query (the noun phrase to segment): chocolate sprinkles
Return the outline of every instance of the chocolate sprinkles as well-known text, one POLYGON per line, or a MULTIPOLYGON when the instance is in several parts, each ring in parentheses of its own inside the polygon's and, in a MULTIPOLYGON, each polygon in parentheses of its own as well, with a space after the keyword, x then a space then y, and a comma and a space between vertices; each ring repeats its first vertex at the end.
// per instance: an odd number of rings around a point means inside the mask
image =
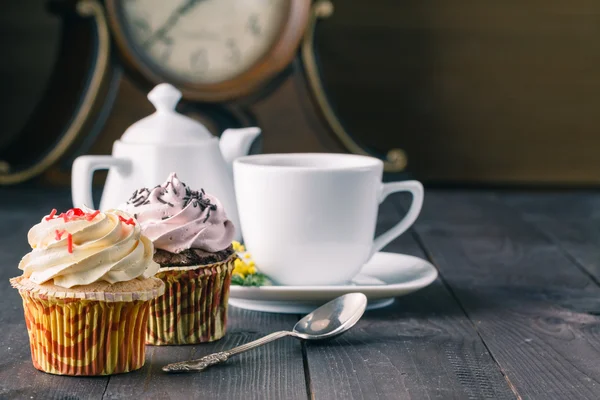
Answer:
POLYGON ((169 192, 168 191, 167 188, 168 190, 169 185, 172 186, 173 192, 175 195, 178 195, 176 188, 172 181, 168 181, 165 186, 165 193, 169 192))
MULTIPOLYGON (((175 185, 172 180, 170 180, 163 185, 158 185, 153 188, 151 192, 148 188, 144 188, 134 191, 131 197, 127 202, 127 204, 131 204, 135 207, 151 204, 150 195, 154 193, 152 200, 153 202, 156 197, 156 201, 174 208, 174 204, 162 198, 162 196, 168 193, 168 187, 171 186, 173 192, 177 197, 178 193, 175 185), (159 188, 158 193, 153 191, 159 188)), ((206 211, 206 215, 203 221, 204 224, 209 220, 212 211, 217 210, 217 205, 212 203, 208 197, 206 197, 206 193, 203 188, 198 191, 191 190, 185 183, 181 182, 182 186, 185 191, 182 208, 185 208, 191 204, 193 208, 200 208, 200 211, 206 211)), ((160 219, 165 220, 171 218, 169 215, 165 215, 160 219)), ((138 215, 134 213, 134 218, 137 219, 138 215)))
POLYGON ((131 204, 135 207, 137 207, 141 205, 148 204, 149 202, 148 198, 150 194, 150 190, 147 188, 143 188, 134 191, 131 197, 127 202, 127 204, 131 204))
POLYGON ((157 196, 157 200, 163 204, 167 204, 171 207, 173 207, 175 206, 171 203, 164 200, 159 196, 157 196))
POLYGON ((217 209, 216 204, 212 204, 208 198, 204 197, 206 194, 204 190, 196 191, 189 189, 187 186, 185 187, 186 193, 183 199, 184 202, 183 207, 187 207, 191 203, 194 208, 199 208, 203 211, 208 209, 207 214, 203 222, 205 223, 210 218, 211 212, 217 209))

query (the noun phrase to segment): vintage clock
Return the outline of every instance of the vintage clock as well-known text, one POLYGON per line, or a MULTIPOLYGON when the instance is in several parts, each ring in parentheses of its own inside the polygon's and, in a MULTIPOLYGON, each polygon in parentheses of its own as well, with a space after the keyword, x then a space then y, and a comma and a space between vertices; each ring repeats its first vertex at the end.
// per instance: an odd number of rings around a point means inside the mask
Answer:
POLYGON ((132 73, 152 84, 166 81, 175 85, 181 90, 185 99, 206 102, 219 102, 244 96, 256 90, 284 69, 295 56, 307 22, 310 5, 309 0, 196 0, 174 1, 152 0, 106 0, 107 17, 122 58, 132 73))

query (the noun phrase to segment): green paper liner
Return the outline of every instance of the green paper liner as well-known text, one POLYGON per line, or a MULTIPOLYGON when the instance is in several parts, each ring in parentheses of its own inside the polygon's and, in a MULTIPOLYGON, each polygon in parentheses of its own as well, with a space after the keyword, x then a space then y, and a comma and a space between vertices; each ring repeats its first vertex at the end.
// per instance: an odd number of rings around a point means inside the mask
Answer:
POLYGON ((203 266, 162 268, 155 276, 165 282, 165 294, 152 301, 146 343, 153 345, 177 345, 201 343, 214 341, 223 337, 226 331, 229 291, 236 255, 233 255, 223 262, 203 266))
POLYGON ((63 375, 105 375, 123 373, 141 368, 145 361, 145 336, 150 308, 150 301, 135 301, 111 302, 65 298, 57 298, 24 290, 18 290, 22 297, 26 324, 29 336, 32 359, 35 368, 48 373, 63 375))

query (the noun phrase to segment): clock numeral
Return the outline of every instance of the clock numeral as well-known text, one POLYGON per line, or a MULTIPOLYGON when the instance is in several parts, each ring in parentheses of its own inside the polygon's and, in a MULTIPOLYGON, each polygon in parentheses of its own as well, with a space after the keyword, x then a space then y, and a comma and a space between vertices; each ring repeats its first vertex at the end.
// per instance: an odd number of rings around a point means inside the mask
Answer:
POLYGON ((241 59, 241 54, 240 50, 235 41, 236 40, 229 38, 231 39, 227 39, 226 44, 228 51, 227 59, 230 61, 234 63, 238 63, 241 59))
POLYGON ((193 73, 198 74, 205 73, 208 68, 208 58, 206 49, 199 49, 191 53, 190 58, 190 66, 193 73))
POLYGON ((262 28, 261 27, 259 23, 259 19, 257 15, 255 14, 250 15, 250 16, 246 25, 246 29, 252 34, 255 36, 259 36, 261 33, 262 28))

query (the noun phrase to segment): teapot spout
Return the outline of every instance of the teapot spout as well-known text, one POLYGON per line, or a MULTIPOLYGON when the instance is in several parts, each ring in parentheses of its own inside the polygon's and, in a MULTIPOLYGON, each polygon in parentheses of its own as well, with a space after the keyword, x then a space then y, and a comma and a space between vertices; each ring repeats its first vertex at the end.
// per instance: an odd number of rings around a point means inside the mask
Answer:
POLYGON ((219 142, 220 150, 224 159, 229 167, 231 172, 233 162, 236 158, 247 155, 253 142, 261 133, 261 129, 257 127, 247 127, 249 128, 233 129, 226 129, 222 134, 219 142))

